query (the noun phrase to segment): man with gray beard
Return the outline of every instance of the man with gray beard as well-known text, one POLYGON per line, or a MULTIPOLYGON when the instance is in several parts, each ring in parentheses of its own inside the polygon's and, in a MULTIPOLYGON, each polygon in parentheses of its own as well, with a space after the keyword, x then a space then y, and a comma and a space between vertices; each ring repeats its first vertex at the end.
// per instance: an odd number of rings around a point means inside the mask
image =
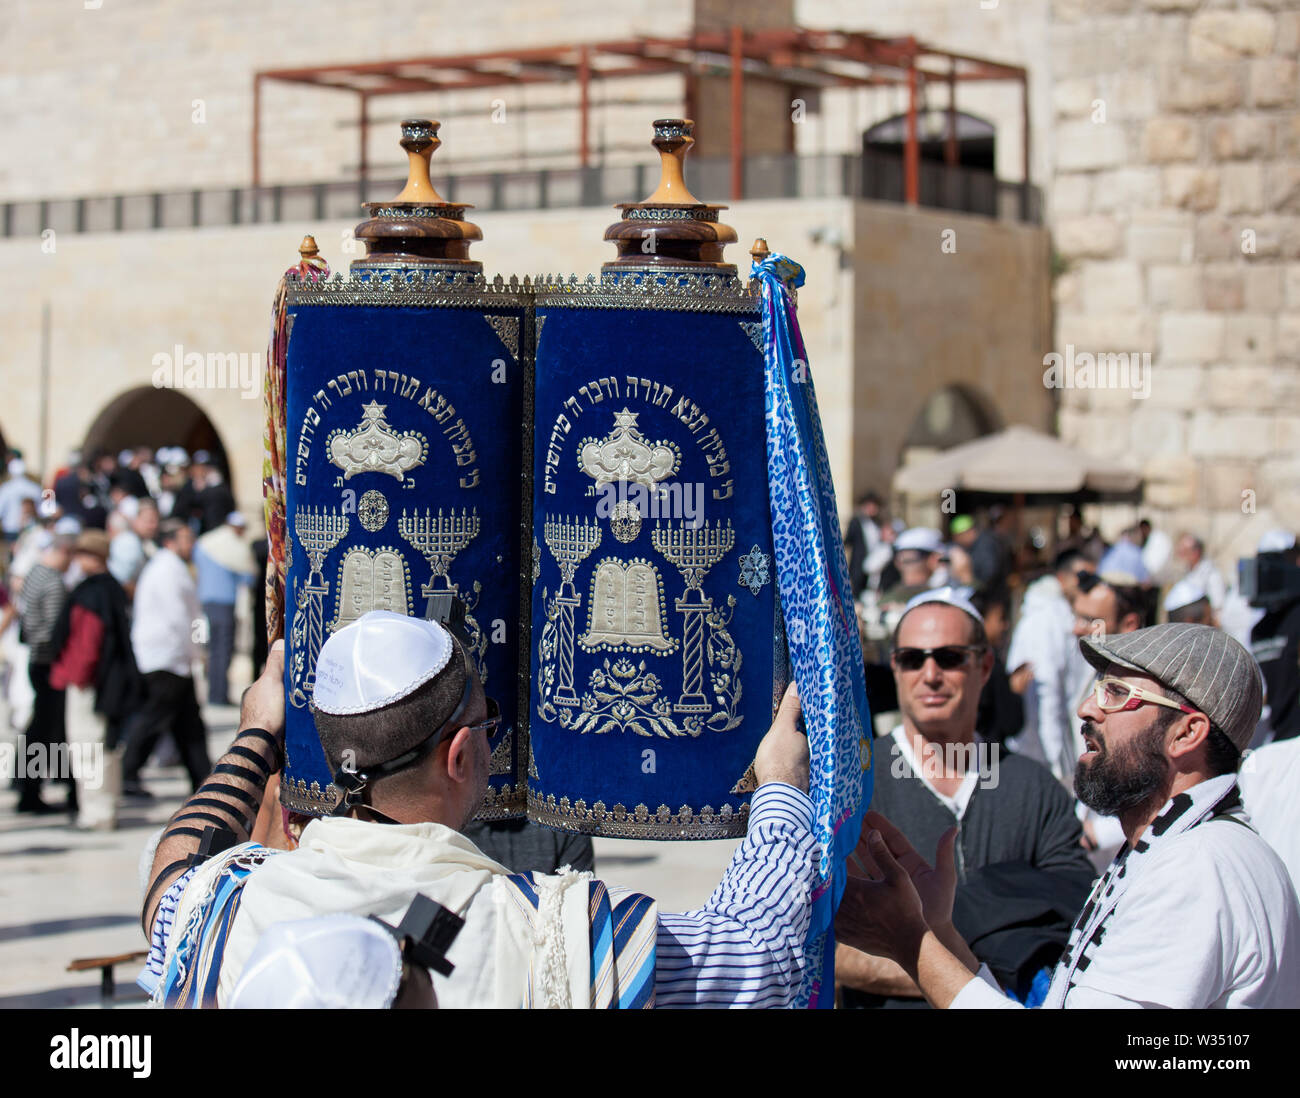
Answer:
MULTIPOLYGON (((1199 624, 1176 623, 1079 641, 1085 656, 1100 674, 1092 693, 1079 707, 1085 747, 1075 772, 1076 795, 1095 812, 1118 816, 1127 840, 1081 910, 1042 1005, 1049 1008, 1264 1008, 1300 1006, 1300 906, 1284 864, 1250 824, 1239 793, 1237 770, 1260 714, 1262 690, 1259 672, 1245 647, 1218 629, 1199 624)), ((863 867, 850 880, 836 928, 842 941, 893 958, 936 1007, 1014 1007, 952 926, 955 877, 951 836, 940 841, 933 869, 886 818, 869 813, 870 830, 856 853, 863 867)))

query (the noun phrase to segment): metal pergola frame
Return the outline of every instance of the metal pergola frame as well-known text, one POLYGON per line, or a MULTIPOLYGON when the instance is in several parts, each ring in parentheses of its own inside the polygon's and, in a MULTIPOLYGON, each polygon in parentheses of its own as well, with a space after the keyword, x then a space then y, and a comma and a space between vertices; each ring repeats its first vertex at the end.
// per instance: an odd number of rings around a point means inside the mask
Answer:
POLYGON ((1027 69, 928 46, 913 37, 885 38, 862 32, 796 28, 750 32, 734 25, 726 30, 697 32, 685 37, 646 37, 469 54, 421 56, 395 60, 257 71, 253 76, 252 185, 261 186, 261 113, 263 84, 281 82, 345 91, 357 96, 359 135, 358 184, 364 188, 369 170, 366 155, 370 100, 385 96, 543 83, 577 83, 578 91, 579 165, 589 166, 590 85, 593 80, 680 72, 686 79, 685 115, 693 115, 697 76, 730 76, 730 198, 744 198, 743 91, 747 75, 801 89, 846 86, 906 86, 909 93, 904 151, 904 197, 911 206, 919 202, 918 97, 925 85, 933 82, 947 85, 949 122, 945 161, 956 164, 956 84, 971 81, 1016 81, 1022 90, 1024 172, 1021 187, 1022 215, 1029 205, 1030 137, 1027 69))

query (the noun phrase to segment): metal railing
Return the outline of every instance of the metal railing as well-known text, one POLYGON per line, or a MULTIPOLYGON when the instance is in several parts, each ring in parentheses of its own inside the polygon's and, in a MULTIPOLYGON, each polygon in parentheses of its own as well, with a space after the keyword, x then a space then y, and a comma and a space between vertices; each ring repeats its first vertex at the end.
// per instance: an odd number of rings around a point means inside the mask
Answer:
MULTIPOLYGON (((323 182, 11 202, 0 204, 0 237, 38 237, 46 230, 62 233, 96 233, 207 228, 292 221, 362 220, 362 201, 378 201, 399 191, 404 181, 394 178, 355 182, 323 182)), ((658 179, 657 164, 459 173, 436 180, 447 201, 472 203, 479 212, 606 206, 638 200, 650 192, 658 179)), ((857 154, 831 154, 819 156, 754 156, 744 163, 744 194, 747 199, 862 197, 885 201, 902 201, 901 181, 889 163, 857 154)), ((1022 209, 1022 185, 998 181, 992 174, 922 163, 921 205, 1040 224, 1041 195, 1033 186, 1022 209)), ((690 186, 699 196, 721 196, 729 193, 730 160, 700 157, 690 163, 690 186)))

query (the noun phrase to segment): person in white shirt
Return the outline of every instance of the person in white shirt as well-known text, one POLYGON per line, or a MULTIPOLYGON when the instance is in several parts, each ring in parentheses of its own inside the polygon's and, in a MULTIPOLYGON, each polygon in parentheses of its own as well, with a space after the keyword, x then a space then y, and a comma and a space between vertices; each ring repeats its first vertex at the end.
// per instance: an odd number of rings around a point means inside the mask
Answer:
POLYGON ((0 531, 8 541, 17 538, 23 527, 23 513, 22 504, 24 500, 39 502, 42 498, 42 490, 39 484, 27 476, 25 463, 19 458, 10 459, 7 467, 8 477, 0 486, 0 531))
POLYGON ((1240 771, 1239 782, 1246 808, 1252 823, 1285 864, 1296 887, 1300 893, 1300 738, 1292 738, 1270 744, 1246 755, 1240 771))
POLYGON ((1186 577, 1203 588, 1212 608, 1217 612, 1223 608, 1227 595, 1227 586, 1222 576, 1211 560, 1205 554, 1204 543, 1197 537, 1189 533, 1184 533, 1178 540, 1174 554, 1186 569, 1186 577))
POLYGON ((138 667, 145 680, 147 694, 145 703, 132 728, 123 761, 123 791, 125 795, 150 796, 140 783, 140 771, 160 737, 168 731, 173 735, 195 791, 208 775, 211 766, 206 747, 206 731, 196 696, 192 670, 203 628, 203 616, 189 564, 194 545, 194 533, 179 519, 168 519, 159 525, 160 548, 141 571, 135 593, 132 643, 138 667))
POLYGON ((112 538, 108 566, 110 572, 123 587, 129 597, 133 596, 138 578, 153 550, 152 543, 157 534, 160 518, 156 503, 152 499, 138 500, 128 496, 131 505, 123 509, 131 512, 128 526, 112 538))
MULTIPOLYGON (((1201 624, 1165 624, 1124 635, 1081 639, 1084 654, 1101 674, 1093 695, 1079 707, 1087 748, 1076 769, 1076 792, 1092 809, 1121 819, 1127 840, 1108 871, 1100 878, 1075 925, 1044 1002, 1046 1008, 1149 1008, 1300 1007, 1300 902, 1281 858, 1250 825, 1236 781, 1241 752, 1251 739, 1261 706, 1261 680, 1248 651, 1224 632, 1201 624)), ((933 869, 883 816, 869 814, 874 828, 860 844, 835 929, 840 941, 896 960, 937 1008, 1015 1008, 952 928, 954 828, 940 840, 933 869)))
POLYGON ((1072 709, 1093 674, 1075 642, 1073 601, 1079 590, 1078 572, 1095 570, 1095 564, 1081 551, 1072 547, 1057 554, 1052 573, 1033 582, 1026 590, 1006 658, 1006 667, 1014 685, 1022 685, 1025 702, 1025 724, 1012 749, 1047 764, 1059 780, 1064 776, 1063 755, 1073 743, 1072 709))

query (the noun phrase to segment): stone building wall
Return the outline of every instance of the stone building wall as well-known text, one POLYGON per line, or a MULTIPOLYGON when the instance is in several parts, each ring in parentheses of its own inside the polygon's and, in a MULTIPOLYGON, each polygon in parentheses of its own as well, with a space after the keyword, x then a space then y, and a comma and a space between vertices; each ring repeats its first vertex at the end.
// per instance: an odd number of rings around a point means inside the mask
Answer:
MULTIPOLYGON (((524 48, 653 34, 686 35, 691 25, 694 0, 612 3, 602 0, 502 0, 480 5, 406 0, 363 5, 345 0, 205 0, 201 3, 172 0, 17 0, 5 5, 0 100, 7 108, 0 116, 0 200, 39 199, 250 184, 253 73, 262 70, 524 48)), ((570 164, 577 157, 576 86, 534 85, 521 89, 485 88, 446 94, 386 97, 371 103, 375 125, 367 150, 376 175, 401 175, 404 160, 392 137, 394 121, 411 115, 440 118, 457 140, 440 153, 444 168, 540 162, 546 150, 563 150, 570 164)), ((287 183, 356 177, 358 97, 350 93, 278 83, 263 87, 263 182, 287 183)), ((620 145, 630 135, 635 147, 610 159, 642 156, 645 120, 681 109, 681 79, 672 77, 602 82, 593 89, 592 144, 620 145)))
POLYGON ((1049 204, 1055 247, 1068 269, 1055 283, 1056 351, 1137 352, 1151 356, 1149 397, 1135 399, 1131 387, 1062 390, 1059 429, 1065 439, 1097 452, 1131 457, 1147 476, 1146 510, 1159 526, 1201 532, 1222 561, 1253 551, 1261 531, 1274 523, 1300 529, 1300 110, 1297 64, 1300 12, 1285 0, 1241 4, 1191 0, 1057 0, 1053 7, 1052 47, 1055 162, 1049 204))

